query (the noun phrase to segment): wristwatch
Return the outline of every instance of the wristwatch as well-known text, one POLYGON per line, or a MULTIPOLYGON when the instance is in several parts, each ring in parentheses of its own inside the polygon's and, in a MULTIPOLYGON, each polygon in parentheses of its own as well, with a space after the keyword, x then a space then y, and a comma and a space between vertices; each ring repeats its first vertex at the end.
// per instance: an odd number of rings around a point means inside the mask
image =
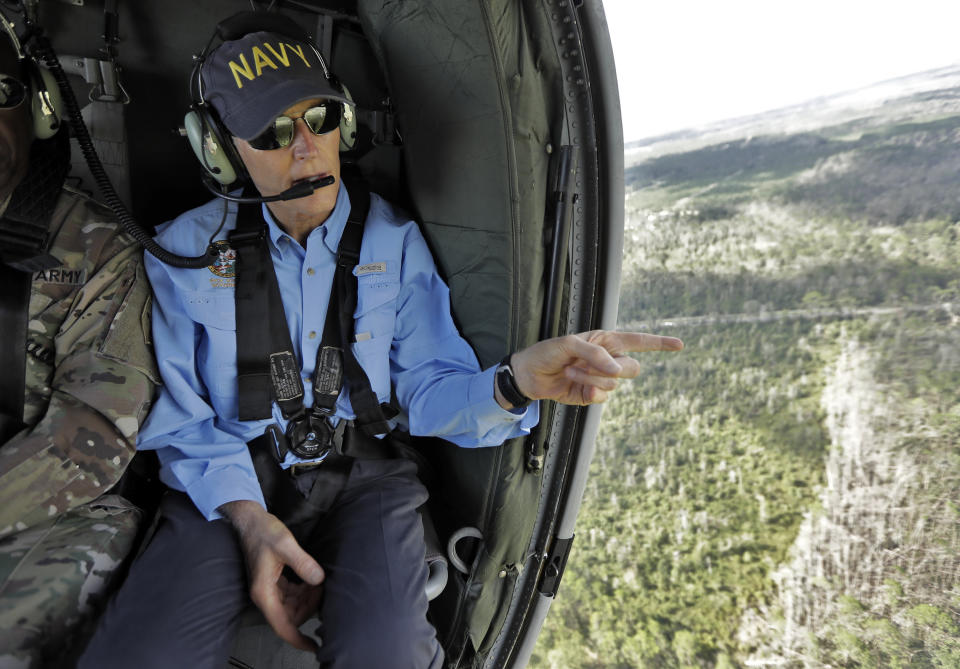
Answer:
POLYGON ((502 360, 495 373, 496 382, 499 390, 504 399, 516 408, 525 408, 530 404, 531 399, 525 396, 519 388, 517 384, 511 364, 512 353, 502 360))

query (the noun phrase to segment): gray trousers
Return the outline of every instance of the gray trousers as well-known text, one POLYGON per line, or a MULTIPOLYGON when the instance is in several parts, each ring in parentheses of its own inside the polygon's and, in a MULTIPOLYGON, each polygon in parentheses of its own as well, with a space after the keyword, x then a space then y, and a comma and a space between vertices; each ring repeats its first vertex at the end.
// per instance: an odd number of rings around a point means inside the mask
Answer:
MULTIPOLYGON (((310 535, 297 538, 325 569, 324 593, 320 611, 322 645, 317 655, 320 668, 367 669, 374 667, 397 669, 440 669, 444 656, 427 616, 425 548, 422 523, 417 509, 427 500, 427 492, 416 477, 416 466, 408 460, 354 460, 342 489, 310 535)), ((233 529, 226 520, 205 521, 185 494, 170 491, 163 500, 159 528, 107 610, 78 665, 79 669, 154 668, 223 669, 229 659, 242 611, 250 605, 243 557, 233 529)))

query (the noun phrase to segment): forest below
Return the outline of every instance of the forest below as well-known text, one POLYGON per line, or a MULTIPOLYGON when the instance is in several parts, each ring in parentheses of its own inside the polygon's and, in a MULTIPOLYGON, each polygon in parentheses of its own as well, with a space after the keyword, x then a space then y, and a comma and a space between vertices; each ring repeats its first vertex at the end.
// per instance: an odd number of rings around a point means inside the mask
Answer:
POLYGON ((628 170, 620 326, 678 336, 687 344, 681 355, 643 355, 641 378, 623 387, 607 405, 568 567, 530 665, 535 668, 668 667, 960 667, 960 290, 960 88, 945 88, 888 101, 867 113, 802 131, 740 136, 679 151, 651 153, 628 170))

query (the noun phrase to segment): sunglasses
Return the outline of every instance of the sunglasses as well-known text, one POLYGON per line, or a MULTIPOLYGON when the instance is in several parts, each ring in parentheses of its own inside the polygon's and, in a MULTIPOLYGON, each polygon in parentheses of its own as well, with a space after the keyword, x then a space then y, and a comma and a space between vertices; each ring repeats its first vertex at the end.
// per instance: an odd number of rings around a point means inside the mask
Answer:
POLYGON ((343 104, 336 102, 325 102, 308 109, 299 117, 292 118, 284 115, 278 116, 266 131, 247 141, 252 148, 260 150, 270 150, 284 148, 291 144, 295 135, 295 122, 301 118, 313 134, 318 136, 326 134, 339 127, 343 104))
POLYGON ((8 109, 16 107, 21 104, 26 96, 26 85, 18 79, 8 75, 0 74, 0 109, 8 109))

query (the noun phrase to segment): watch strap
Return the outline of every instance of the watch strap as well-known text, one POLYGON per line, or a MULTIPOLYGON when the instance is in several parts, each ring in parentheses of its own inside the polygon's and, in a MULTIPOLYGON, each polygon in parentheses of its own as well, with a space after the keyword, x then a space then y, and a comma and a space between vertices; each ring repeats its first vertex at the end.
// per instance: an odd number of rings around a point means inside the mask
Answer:
POLYGON ((517 385, 511 363, 512 354, 505 356, 495 373, 497 386, 504 399, 516 408, 523 408, 530 404, 531 399, 525 396, 517 385))

